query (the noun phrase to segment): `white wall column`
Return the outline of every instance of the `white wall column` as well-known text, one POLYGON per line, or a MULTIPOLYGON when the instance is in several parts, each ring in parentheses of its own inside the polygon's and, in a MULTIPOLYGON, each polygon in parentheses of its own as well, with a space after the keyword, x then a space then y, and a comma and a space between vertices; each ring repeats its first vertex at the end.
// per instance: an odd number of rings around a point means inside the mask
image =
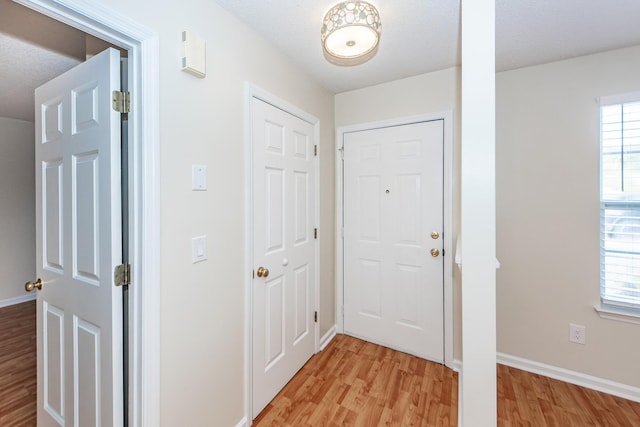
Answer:
POLYGON ((461 426, 487 427, 497 425, 496 369, 496 299, 495 154, 495 0, 462 0, 462 63, 461 192, 462 296, 462 361, 460 406, 461 426))

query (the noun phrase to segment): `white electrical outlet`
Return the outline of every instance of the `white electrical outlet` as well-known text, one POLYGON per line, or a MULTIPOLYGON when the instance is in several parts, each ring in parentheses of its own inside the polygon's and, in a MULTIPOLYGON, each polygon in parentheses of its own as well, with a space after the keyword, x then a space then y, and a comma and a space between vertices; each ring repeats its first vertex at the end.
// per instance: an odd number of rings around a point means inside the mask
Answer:
POLYGON ((207 190, 207 166, 203 165, 192 165, 192 190, 197 191, 203 191, 207 190))
POLYGON ((573 324, 569 324, 569 341, 572 342, 585 345, 586 343, 586 327, 582 325, 573 324))

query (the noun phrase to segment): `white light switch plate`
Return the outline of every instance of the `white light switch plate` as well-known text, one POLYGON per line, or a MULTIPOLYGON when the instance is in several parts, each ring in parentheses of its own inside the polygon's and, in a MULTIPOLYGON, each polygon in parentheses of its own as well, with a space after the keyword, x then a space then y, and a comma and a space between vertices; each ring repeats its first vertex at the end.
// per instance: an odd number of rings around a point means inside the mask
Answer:
POLYGON ((192 263, 195 263, 203 261, 207 259, 206 241, 206 237, 204 234, 203 236, 193 237, 192 240, 192 263))
POLYGON ((205 191, 207 188, 207 166, 201 165, 192 165, 192 190, 197 191, 205 191))

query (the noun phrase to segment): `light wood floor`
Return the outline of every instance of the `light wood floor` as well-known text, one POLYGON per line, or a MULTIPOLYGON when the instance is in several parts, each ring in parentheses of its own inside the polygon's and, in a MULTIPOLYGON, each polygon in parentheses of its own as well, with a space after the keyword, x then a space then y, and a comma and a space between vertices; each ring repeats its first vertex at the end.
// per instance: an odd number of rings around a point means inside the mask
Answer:
MULTIPOLYGON (((314 356, 265 409, 255 421, 253 426, 293 426, 297 427, 340 426, 456 426, 458 378, 456 373, 440 365, 343 335, 338 335, 324 351, 314 356)), ((498 365, 498 425, 506 427, 515 426, 556 426, 560 427, 609 426, 640 427, 640 404, 509 367, 498 365)))
MULTIPOLYGON (((324 350, 311 359, 255 421, 254 426, 302 427, 337 426, 457 426, 457 401, 458 379, 456 373, 440 365, 343 335, 338 335, 324 350)), ((571 427, 598 426, 640 427, 640 404, 498 364, 498 426, 538 427, 545 426, 571 427)), ((0 427, 36 426, 36 372, 35 301, 0 309, 0 427)))
POLYGON ((36 426, 36 316, 35 301, 33 301, 6 307, 0 309, 0 427, 31 426, 36 426))
POLYGON ((323 351, 314 356, 274 399, 254 422, 254 426, 313 426, 341 426, 414 425, 455 426, 457 422, 457 395, 458 391, 457 374, 440 365, 383 347, 339 334, 323 351))

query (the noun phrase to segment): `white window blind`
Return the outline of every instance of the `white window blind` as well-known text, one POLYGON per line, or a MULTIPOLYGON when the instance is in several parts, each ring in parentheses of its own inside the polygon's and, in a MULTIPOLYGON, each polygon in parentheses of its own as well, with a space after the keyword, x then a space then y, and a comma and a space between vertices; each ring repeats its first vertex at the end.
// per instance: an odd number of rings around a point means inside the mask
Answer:
POLYGON ((606 98, 601 103, 601 213, 600 218, 601 252, 601 299, 603 304, 640 311, 640 94, 632 94, 633 96, 606 98))

